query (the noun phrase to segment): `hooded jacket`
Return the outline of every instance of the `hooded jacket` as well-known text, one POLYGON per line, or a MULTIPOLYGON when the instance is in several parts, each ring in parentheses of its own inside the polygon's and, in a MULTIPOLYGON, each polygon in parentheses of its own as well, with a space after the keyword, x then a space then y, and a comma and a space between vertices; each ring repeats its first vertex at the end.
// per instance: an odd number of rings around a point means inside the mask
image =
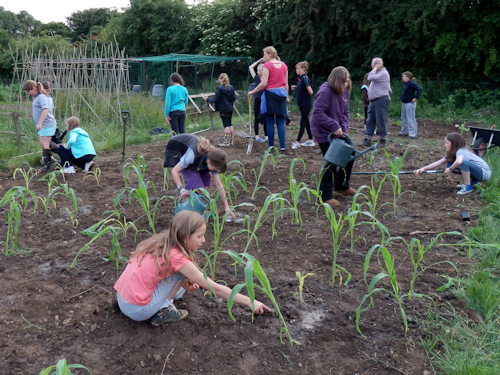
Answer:
POLYGON ((226 88, 223 84, 216 88, 215 97, 211 97, 206 100, 210 103, 215 103, 215 110, 221 113, 233 112, 233 102, 236 101, 236 95, 234 87, 230 85, 226 88))
POLYGON ((164 165, 165 168, 172 168, 179 163, 188 150, 191 150, 194 155, 194 161, 184 169, 195 170, 208 170, 207 160, 208 154, 200 154, 197 149, 200 141, 199 137, 195 135, 187 133, 173 136, 169 141, 166 147, 164 165))
POLYGON ((82 157, 86 155, 96 155, 94 147, 87 132, 81 128, 77 127, 68 133, 68 141, 66 145, 66 148, 71 150, 73 156, 77 159, 82 157))

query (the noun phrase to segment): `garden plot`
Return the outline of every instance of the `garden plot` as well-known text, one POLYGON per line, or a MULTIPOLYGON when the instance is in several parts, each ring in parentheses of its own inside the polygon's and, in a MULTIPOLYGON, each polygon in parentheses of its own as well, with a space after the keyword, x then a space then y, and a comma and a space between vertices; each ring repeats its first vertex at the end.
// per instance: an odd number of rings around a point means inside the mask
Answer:
MULTIPOLYGON (((177 189, 162 168, 164 142, 129 148, 129 164, 124 166, 118 153, 101 153, 97 159, 101 174, 58 176, 57 172, 41 181, 3 173, 0 181, 2 196, 14 186, 22 186, 14 207, 6 203, 0 210, 4 219, 0 239, 9 239, 1 259, 0 338, 5 353, 0 362, 5 374, 36 373, 62 359, 87 366, 94 374, 203 374, 264 374, 275 373, 298 374, 420 374, 433 369, 418 337, 429 334, 418 325, 429 309, 439 309, 442 304, 451 302, 459 313, 469 314, 448 290, 438 291, 449 279, 467 271, 469 260, 467 253, 442 244, 461 241, 457 234, 440 234, 467 230, 459 212, 470 210, 473 224, 481 203, 477 192, 464 197, 455 195, 456 176, 435 175, 387 177, 351 176, 352 187, 365 186, 357 197, 337 197, 342 205, 334 210, 318 205, 315 191, 322 160, 319 148, 304 147, 279 155, 266 151, 266 144, 254 144, 253 155, 245 155, 246 140, 235 138, 236 146, 225 149, 231 160, 239 160, 229 166, 224 180, 239 220, 226 222, 221 213, 208 221, 204 253, 198 253, 198 263, 212 277, 233 287, 245 281, 244 265, 253 261, 255 276, 267 277, 270 287, 266 291, 277 303, 256 288, 256 298, 275 308, 273 312, 253 317, 248 309, 236 305, 231 308, 232 321, 226 302, 200 290, 187 295, 175 305, 189 311, 187 319, 155 328, 148 323, 135 323, 121 314, 114 303, 113 284, 137 242, 167 227, 173 215, 177 189)), ((419 140, 393 137, 387 145, 388 156, 379 150, 371 163, 368 154, 356 160, 353 171, 390 171, 400 157, 403 170, 411 170, 437 159, 444 153, 443 138, 451 129, 443 124, 419 120, 419 140)), ((362 132, 351 132, 355 145, 362 140, 362 132)), ((287 144, 293 142, 297 129, 287 132, 287 144)), ((396 124, 389 125, 392 134, 399 133, 396 124)))

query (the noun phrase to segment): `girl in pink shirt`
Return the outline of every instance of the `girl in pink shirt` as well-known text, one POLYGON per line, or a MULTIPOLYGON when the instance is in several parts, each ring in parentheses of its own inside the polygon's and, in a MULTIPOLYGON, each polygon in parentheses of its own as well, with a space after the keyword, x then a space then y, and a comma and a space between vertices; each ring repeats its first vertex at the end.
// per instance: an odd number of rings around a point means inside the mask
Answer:
MULTIPOLYGON (((173 303, 173 299, 180 298, 185 291, 194 291, 200 286, 207 290, 211 287, 217 296, 228 299, 232 289, 215 282, 209 278, 205 279, 200 269, 196 264, 194 254, 206 240, 204 236, 206 229, 205 218, 197 213, 190 211, 182 211, 176 215, 168 229, 140 243, 132 254, 129 263, 115 285, 117 296, 118 304, 123 314, 136 321, 143 321, 151 318, 151 324, 156 326, 168 322, 184 319, 189 313, 185 310, 178 310, 173 303)), ((254 299, 254 313, 261 314, 264 310, 271 311, 269 307, 254 299)), ((251 307, 251 302, 249 298, 237 293, 234 298, 235 302, 251 307)))

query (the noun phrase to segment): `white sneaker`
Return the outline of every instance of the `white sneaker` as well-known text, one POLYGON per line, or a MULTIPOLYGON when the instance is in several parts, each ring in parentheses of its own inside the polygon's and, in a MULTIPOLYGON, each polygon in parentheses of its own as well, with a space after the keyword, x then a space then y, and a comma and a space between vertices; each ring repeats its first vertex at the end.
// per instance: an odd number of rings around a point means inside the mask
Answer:
POLYGON ((76 172, 75 168, 72 166, 64 168, 64 173, 67 174, 75 174, 76 172))
POLYGON ((313 147, 315 146, 315 142, 312 140, 307 140, 306 142, 302 143, 301 142, 301 146, 309 147, 313 147))
POLYGON ((86 172, 88 172, 92 170, 95 164, 93 161, 89 161, 91 162, 85 163, 85 167, 83 171, 86 172))
POLYGON ((291 148, 294 150, 300 147, 300 143, 296 141, 294 142, 292 142, 291 148))

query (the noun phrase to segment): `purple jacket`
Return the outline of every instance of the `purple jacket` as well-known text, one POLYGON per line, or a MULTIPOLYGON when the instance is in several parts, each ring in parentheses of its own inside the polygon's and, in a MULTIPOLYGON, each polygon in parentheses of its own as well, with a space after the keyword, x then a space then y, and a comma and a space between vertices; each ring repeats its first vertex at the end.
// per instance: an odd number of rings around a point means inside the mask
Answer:
MULTIPOLYGON (((349 101, 350 93, 345 92, 341 95, 335 93, 330 87, 329 83, 325 82, 320 87, 315 97, 311 119, 310 121, 311 131, 316 142, 321 143, 325 143, 329 134, 341 128, 344 133, 347 133, 349 126, 350 115, 349 108, 349 101)), ((339 138, 335 136, 334 138, 339 138)))

